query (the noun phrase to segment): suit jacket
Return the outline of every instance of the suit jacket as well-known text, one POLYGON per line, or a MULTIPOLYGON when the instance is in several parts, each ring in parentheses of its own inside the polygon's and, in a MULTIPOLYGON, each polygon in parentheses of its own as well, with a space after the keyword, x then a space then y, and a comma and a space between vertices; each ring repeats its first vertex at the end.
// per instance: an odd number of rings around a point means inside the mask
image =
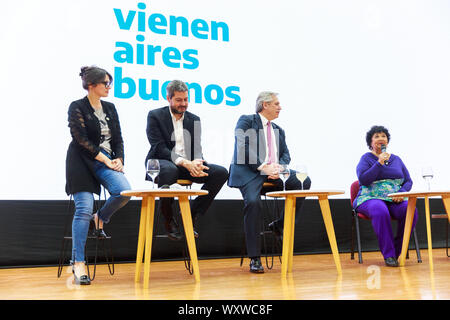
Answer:
MULTIPOLYGON (((233 187, 241 187, 262 173, 257 168, 264 162, 266 155, 266 144, 263 126, 259 113, 251 115, 243 115, 239 118, 235 130, 235 142, 233 159, 230 168, 230 173, 228 182, 228 186, 233 187)), ((277 158, 280 164, 289 164, 290 160, 290 155, 285 140, 285 133, 283 129, 272 122, 271 124, 274 130, 277 149, 277 158)))
MULTIPOLYGON (((174 129, 169 106, 168 106, 152 110, 148 113, 146 130, 148 139, 150 144, 150 149, 145 160, 152 159, 162 159, 174 162, 179 156, 174 152, 175 144, 174 129)), ((184 114, 183 126, 184 132, 184 146, 187 160, 203 159, 201 144, 201 131, 200 118, 194 114, 187 111, 184 114)))

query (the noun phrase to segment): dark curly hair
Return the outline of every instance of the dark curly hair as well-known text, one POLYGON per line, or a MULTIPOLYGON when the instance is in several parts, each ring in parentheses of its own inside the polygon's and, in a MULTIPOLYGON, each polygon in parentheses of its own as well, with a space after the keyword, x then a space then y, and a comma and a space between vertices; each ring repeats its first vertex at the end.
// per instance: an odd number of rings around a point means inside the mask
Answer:
POLYGON ((366 134, 366 142, 370 150, 371 148, 372 150, 371 144, 373 135, 377 133, 385 133, 387 138, 388 142, 390 141, 390 135, 388 129, 383 126, 373 125, 371 128, 366 134))
POLYGON ((88 86, 100 83, 105 80, 104 79, 107 74, 112 84, 113 78, 110 73, 103 69, 96 66, 85 66, 81 68, 80 76, 82 79, 82 85, 85 90, 88 90, 88 86))

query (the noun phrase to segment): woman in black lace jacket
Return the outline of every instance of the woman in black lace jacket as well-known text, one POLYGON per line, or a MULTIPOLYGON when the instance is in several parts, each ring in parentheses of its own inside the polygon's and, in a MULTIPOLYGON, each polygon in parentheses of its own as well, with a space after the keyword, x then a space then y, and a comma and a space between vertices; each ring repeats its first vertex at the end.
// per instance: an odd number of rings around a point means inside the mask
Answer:
POLYGON ((72 227, 72 260, 74 277, 77 284, 91 284, 86 272, 85 263, 85 245, 91 220, 95 223, 95 234, 99 237, 106 237, 102 224, 108 223, 112 215, 129 201, 129 197, 120 196, 120 192, 131 188, 123 172, 124 156, 124 148, 118 115, 112 103, 100 100, 104 97, 107 97, 112 83, 113 78, 106 70, 94 66, 81 68, 82 85, 88 92, 87 96, 70 104, 68 114, 69 127, 72 139, 67 152, 66 163, 66 191, 68 195, 72 194, 75 202, 75 212, 72 227), (104 186, 109 191, 110 196, 103 206, 97 212, 93 214, 94 197, 93 193, 100 194, 100 185, 104 186))

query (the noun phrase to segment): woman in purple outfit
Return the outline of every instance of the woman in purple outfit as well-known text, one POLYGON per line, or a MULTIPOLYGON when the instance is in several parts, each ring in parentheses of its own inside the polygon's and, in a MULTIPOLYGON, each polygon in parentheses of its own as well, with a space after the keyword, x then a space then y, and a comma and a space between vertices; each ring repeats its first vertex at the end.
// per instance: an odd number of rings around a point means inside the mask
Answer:
MULTIPOLYGON (((379 246, 385 260, 386 266, 397 267, 402 245, 405 220, 406 219, 407 203, 403 197, 388 197, 387 194, 398 192, 405 192, 410 191, 413 183, 408 171, 401 158, 393 154, 386 153, 385 149, 390 140, 390 135, 387 129, 382 126, 374 126, 366 133, 366 141, 370 151, 364 154, 361 158, 356 169, 360 187, 358 194, 353 203, 353 207, 359 212, 370 218, 379 243, 379 246), (398 220, 397 233, 394 239, 391 224, 391 219, 398 220)), ((417 208, 414 215, 412 228, 414 228, 417 220, 417 208)))

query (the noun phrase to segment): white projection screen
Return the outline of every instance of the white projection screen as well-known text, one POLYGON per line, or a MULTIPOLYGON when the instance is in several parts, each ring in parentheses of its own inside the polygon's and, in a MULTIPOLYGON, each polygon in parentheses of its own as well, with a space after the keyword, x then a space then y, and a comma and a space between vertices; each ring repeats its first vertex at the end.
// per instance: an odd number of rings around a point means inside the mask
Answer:
MULTIPOLYGON (((150 1, 88 0, 2 0, 0 13, 1 114, 0 121, 1 168, 0 200, 65 200, 65 160, 67 147, 71 139, 67 123, 67 112, 70 102, 84 96, 79 73, 81 66, 96 65, 107 69, 114 77, 114 86, 106 100, 114 103, 119 113, 125 145, 125 172, 133 188, 150 188, 151 182, 144 181, 145 171, 144 160, 149 149, 146 133, 146 120, 148 111, 168 104, 160 90, 166 81, 180 79, 191 84, 189 111, 201 116, 203 153, 207 161, 229 168, 234 144, 234 128, 240 115, 254 113, 256 96, 262 90, 278 91, 283 110, 276 121, 285 131, 293 164, 306 164, 313 188, 345 190, 344 198, 349 198, 349 186, 356 178, 355 168, 362 154, 368 151, 364 136, 372 125, 385 125, 392 135, 387 151, 401 156, 414 180, 413 190, 423 190, 427 187, 421 175, 422 166, 431 166, 434 172, 433 189, 450 188, 449 158, 450 84, 450 1, 379 0, 215 1, 154 0, 150 1)), ((224 186, 217 199, 241 199, 240 191, 224 186)))

